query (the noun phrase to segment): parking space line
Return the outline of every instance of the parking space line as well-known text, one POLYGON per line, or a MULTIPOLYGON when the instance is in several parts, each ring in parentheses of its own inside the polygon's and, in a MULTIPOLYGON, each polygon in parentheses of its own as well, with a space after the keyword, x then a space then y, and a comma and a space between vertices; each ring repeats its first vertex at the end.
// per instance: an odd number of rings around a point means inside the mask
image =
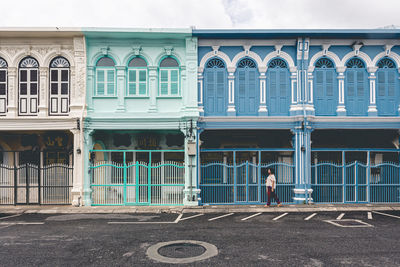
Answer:
POLYGON ((259 212, 261 213, 257 213, 249 216, 242 219, 240 220, 244 221, 257 216, 261 215, 263 213, 259 212))
POLYGON ((272 219, 275 221, 278 220, 283 217, 287 215, 289 213, 284 213, 272 219))
POLYGON ((367 216, 369 220, 372 220, 373 219, 372 214, 372 212, 367 212, 367 216))
POLYGON ((166 221, 154 222, 140 222, 134 221, 136 222, 128 221, 112 221, 107 223, 110 224, 174 224, 178 223, 181 218, 183 215, 184 214, 179 214, 175 220, 171 222, 172 221, 164 222, 166 221))
POLYGON ((20 216, 23 214, 21 213, 22 214, 17 214, 4 217, 1 217, 0 220, 7 219, 7 218, 11 218, 15 217, 20 216))
POLYGON ((226 217, 233 215, 235 213, 228 213, 230 214, 226 214, 212 218, 208 219, 208 221, 212 221, 226 217))
POLYGON ((205 215, 203 214, 197 214, 192 216, 191 216, 178 220, 181 221, 182 221, 190 219, 201 216, 205 215))
POLYGON ((344 217, 345 213, 341 213, 336 219, 336 220, 340 220, 344 217))
POLYGON ((310 215, 303 220, 306 220, 307 221, 314 217, 314 216, 318 214, 316 213, 314 213, 310 215))
POLYGON ((387 216, 395 218, 400 219, 400 217, 398 216, 393 215, 380 212, 376 211, 371 211, 374 213, 387 216))
POLYGON ((42 225, 45 223, 43 222, 0 222, 0 225, 42 225))

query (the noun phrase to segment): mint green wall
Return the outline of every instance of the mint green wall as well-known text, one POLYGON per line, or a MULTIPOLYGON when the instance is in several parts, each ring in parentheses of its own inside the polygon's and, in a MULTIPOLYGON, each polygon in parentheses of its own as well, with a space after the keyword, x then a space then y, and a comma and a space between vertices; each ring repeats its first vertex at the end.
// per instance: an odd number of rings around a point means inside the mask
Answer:
MULTIPOLYGON (((117 30, 87 29, 84 33, 86 37, 87 53, 87 106, 88 110, 87 117, 91 122, 88 127, 97 130, 96 122, 106 118, 131 119, 140 118, 157 119, 166 118, 178 121, 188 117, 197 118, 198 114, 197 107, 197 39, 191 36, 191 29, 173 30, 166 30, 138 29, 133 32, 126 30, 121 31, 117 30), (180 66, 180 85, 181 97, 167 98, 158 96, 159 85, 158 76, 159 64, 162 58, 169 55, 176 58, 180 66), (116 64, 116 97, 94 97, 95 81, 95 67, 97 60, 105 55, 113 58, 116 64), (148 97, 130 97, 126 95, 127 85, 127 66, 131 58, 138 55, 145 59, 148 64, 148 97)), ((121 129, 120 125, 112 124, 110 128, 121 129)), ((154 123, 154 129, 158 129, 158 125, 154 123)))

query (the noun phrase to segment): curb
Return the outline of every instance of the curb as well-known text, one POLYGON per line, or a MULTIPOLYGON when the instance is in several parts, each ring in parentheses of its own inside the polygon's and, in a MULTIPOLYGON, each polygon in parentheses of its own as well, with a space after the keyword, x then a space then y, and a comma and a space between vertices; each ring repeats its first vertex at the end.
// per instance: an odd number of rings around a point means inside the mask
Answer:
POLYGON ((73 207, 69 206, 57 207, 39 206, 31 207, 0 207, 0 213, 7 214, 20 214, 24 213, 29 214, 85 214, 126 213, 135 213, 140 214, 153 213, 172 213, 176 214, 187 213, 201 213, 205 214, 220 213, 246 213, 261 212, 265 213, 288 212, 327 212, 350 211, 383 211, 400 210, 400 205, 392 205, 388 206, 378 205, 370 205, 372 204, 350 206, 340 205, 318 205, 306 206, 290 205, 283 207, 277 207, 265 208, 262 206, 208 206, 186 207, 133 207, 73 207))

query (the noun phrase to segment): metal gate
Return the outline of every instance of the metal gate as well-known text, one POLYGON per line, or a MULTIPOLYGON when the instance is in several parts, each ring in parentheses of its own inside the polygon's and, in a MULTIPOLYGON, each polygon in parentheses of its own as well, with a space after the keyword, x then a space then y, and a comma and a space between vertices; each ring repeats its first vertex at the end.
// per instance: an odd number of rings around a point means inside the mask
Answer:
POLYGON ((184 173, 185 165, 181 162, 164 160, 157 162, 152 162, 152 154, 162 152, 184 152, 184 150, 92 150, 93 153, 110 153, 115 152, 123 154, 122 162, 117 162, 110 160, 105 160, 93 162, 90 167, 91 179, 92 201, 93 205, 182 205, 184 197, 183 191, 185 182, 185 177, 184 173), (141 152, 148 153, 149 161, 128 161, 126 153, 141 152))
POLYGON ((212 163, 201 166, 200 192, 201 200, 201 204, 257 204, 266 203, 267 199, 265 181, 265 177, 261 177, 261 168, 274 168, 277 179, 277 184, 276 191, 282 203, 289 203, 293 202, 294 176, 294 165, 278 162, 269 164, 255 165, 246 161, 246 162, 236 165, 230 165, 219 163, 212 163))
MULTIPOLYGON (((291 152, 291 149, 283 150, 237 149, 233 150, 225 149, 204 149, 203 152, 232 153, 233 157, 230 161, 228 160, 207 162, 200 165, 199 181, 201 204, 265 204, 267 200, 265 181, 266 177, 262 177, 261 170, 271 168, 275 169, 275 174, 277 181, 277 185, 276 192, 282 203, 293 203, 294 192, 295 166, 292 162, 275 162, 263 163, 262 157, 261 153, 280 152, 291 152), (238 157, 238 153, 248 152, 254 154, 253 161, 243 161, 243 158, 238 157)), ((292 161, 291 155, 289 159, 292 161)))
MULTIPOLYGON (((44 165, 29 163, 25 163, 23 164, 0 164, 0 204, 71 204, 71 194, 73 179, 73 166, 62 163, 56 163, 44 165)), ((7 152, 12 154, 14 159, 18 156, 18 152, 7 152)), ((37 157, 40 159, 42 154, 37 153, 37 157)), ((16 159, 12 161, 16 163, 16 159)))
POLYGON ((385 162, 378 164, 370 164, 369 159, 367 163, 361 163, 357 161, 351 163, 341 164, 337 164, 330 162, 322 162, 311 166, 312 173, 311 178, 311 186, 313 190, 312 196, 314 202, 327 203, 400 203, 400 165, 392 162, 385 162))

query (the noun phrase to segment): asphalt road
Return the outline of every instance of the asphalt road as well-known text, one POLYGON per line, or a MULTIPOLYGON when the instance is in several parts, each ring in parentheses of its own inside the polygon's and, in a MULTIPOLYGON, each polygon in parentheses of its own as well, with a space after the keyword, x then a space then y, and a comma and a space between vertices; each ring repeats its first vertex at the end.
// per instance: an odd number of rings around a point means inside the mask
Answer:
MULTIPOLYGON (((376 266, 400 266, 400 211, 386 211, 382 214, 362 212, 345 212, 301 213, 266 213, 208 214, 202 215, 190 214, 112 214, 26 214, 15 216, 0 214, 0 266, 160 266, 169 265, 149 258, 146 254, 147 248, 160 242, 179 240, 191 240, 204 241, 215 245, 218 250, 218 255, 208 259, 187 264, 191 266, 376 266)), ((198 247, 166 247, 167 252, 159 250, 164 255, 182 258, 194 256, 203 253, 198 247)))

